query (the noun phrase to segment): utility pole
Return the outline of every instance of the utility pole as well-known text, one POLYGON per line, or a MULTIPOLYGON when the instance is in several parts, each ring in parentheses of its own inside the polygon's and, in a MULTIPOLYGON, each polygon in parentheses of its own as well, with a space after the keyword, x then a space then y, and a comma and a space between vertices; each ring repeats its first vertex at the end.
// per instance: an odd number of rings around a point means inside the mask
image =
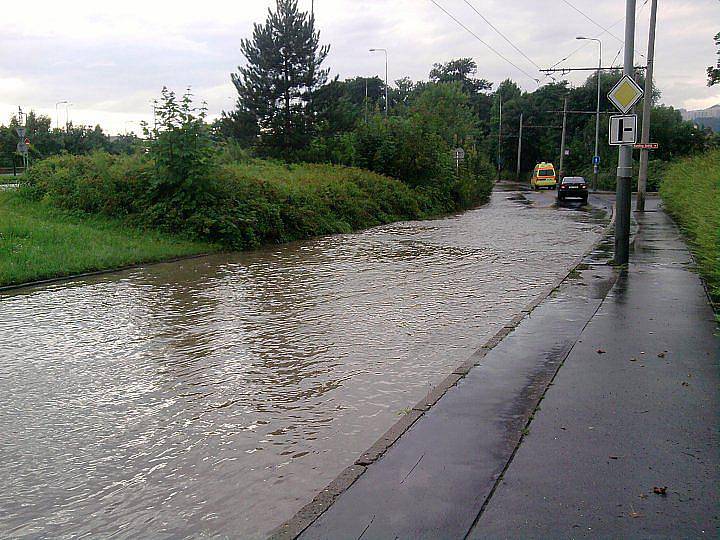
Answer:
MULTIPOLYGON (((655 37, 657 9, 657 0, 652 0, 651 7, 650 23, 648 43, 647 66, 645 77, 645 81, 641 138, 641 143, 649 143, 652 100, 652 88, 654 59, 655 37)), ((649 150, 645 149, 641 149, 640 154, 640 159, 638 183, 638 189, 636 205, 636 210, 643 213, 645 209, 645 201, 649 155, 649 150)))
POLYGON ((501 151, 502 129, 502 95, 498 92, 499 102, 499 122, 498 139, 497 162, 497 180, 499 181, 501 178, 501 151))
POLYGON ((517 158, 516 181, 520 182, 521 168, 521 158, 522 146, 523 124, 523 112, 520 113, 518 142, 517 158))
POLYGON ((382 48, 373 48, 368 51, 373 52, 383 52, 385 56, 385 112, 386 118, 388 115, 389 104, 388 97, 388 54, 386 49, 382 48))
POLYGON ((365 81, 365 100, 364 104, 365 114, 365 123, 367 126, 368 122, 368 79, 366 76, 365 81))
MULTIPOLYGON (((619 150, 616 191, 616 210, 615 237, 615 263, 621 265, 627 264, 629 260, 629 244, 631 201, 632 159, 632 145, 620 145, 619 150)), ((634 70, 634 44, 636 0, 626 0, 626 16, 624 52, 624 74, 632 79, 634 70)))
POLYGON ((599 138, 600 116, 601 83, 602 57, 602 40, 595 38, 590 38, 582 36, 579 36, 575 39, 594 41, 598 43, 599 49, 599 58, 597 72, 597 95, 596 108, 595 139, 593 166, 593 182, 592 186, 593 190, 597 190, 599 167, 599 163, 594 162, 599 158, 599 138))
POLYGON ((564 175, 564 165, 565 147, 566 131, 567 109, 567 102, 568 100, 566 96, 564 99, 563 118, 562 131, 561 140, 560 159, 558 176, 558 180, 561 180, 564 175))

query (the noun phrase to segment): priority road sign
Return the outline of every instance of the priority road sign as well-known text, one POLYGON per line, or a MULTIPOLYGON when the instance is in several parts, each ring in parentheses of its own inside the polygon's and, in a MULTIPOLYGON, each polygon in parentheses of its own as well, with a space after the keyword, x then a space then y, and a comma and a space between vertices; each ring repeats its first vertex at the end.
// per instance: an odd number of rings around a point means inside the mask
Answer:
POLYGON ((612 89, 608 94, 608 98, 618 110, 624 113, 628 113, 632 108, 640 99, 644 93, 642 89, 630 76, 624 75, 612 89))
POLYGON ((633 145, 637 142, 637 115, 616 115, 610 117, 609 124, 609 144, 614 146, 633 145))
POLYGON ((26 145, 22 142, 18 142, 16 148, 17 152, 23 154, 27 154, 28 152, 28 146, 26 145))
POLYGON ((600 156, 594 156, 592 162, 594 165, 598 165, 600 162, 600 156))

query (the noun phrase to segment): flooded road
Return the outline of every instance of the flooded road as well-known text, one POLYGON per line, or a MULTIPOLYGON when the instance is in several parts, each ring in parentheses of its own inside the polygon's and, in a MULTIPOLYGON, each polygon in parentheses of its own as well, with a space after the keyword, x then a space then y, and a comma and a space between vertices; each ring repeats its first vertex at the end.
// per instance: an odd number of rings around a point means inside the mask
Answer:
POLYGON ((495 192, 488 206, 435 221, 397 223, 354 234, 332 236, 244 253, 206 257, 0 294, 0 459, 0 537, 52 536, 183 537, 210 536, 261 537, 295 513, 404 413, 563 271, 599 237, 604 221, 603 211, 554 207, 554 193, 495 192))

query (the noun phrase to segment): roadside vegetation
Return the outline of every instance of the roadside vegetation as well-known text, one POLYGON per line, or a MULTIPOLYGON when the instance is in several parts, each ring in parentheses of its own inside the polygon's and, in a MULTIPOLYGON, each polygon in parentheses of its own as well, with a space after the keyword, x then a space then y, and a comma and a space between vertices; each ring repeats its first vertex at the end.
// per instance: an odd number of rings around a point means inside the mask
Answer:
POLYGON ((720 150, 716 150, 703 155, 686 159, 672 165, 668 170, 660 190, 666 209, 671 213, 688 237, 700 271, 705 279, 716 308, 720 307, 720 150))
POLYGON ((218 248, 209 244, 184 240, 175 236, 131 227, 120 221, 97 216, 78 216, 40 202, 29 201, 15 192, 0 190, 0 286, 9 285, 91 271, 122 267, 143 262, 150 262, 212 251, 218 248))

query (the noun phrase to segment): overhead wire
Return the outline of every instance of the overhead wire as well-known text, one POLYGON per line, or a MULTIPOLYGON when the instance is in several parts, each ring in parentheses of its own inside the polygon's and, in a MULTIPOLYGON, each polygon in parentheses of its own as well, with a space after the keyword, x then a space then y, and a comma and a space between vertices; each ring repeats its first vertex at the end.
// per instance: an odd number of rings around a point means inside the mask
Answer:
POLYGON ((534 66, 538 69, 542 68, 518 47, 501 31, 478 10, 472 3, 467 0, 462 0, 479 16, 498 34, 514 49, 534 66))
POLYGON ((539 85, 540 83, 540 79, 533 76, 513 62, 481 38, 472 30, 456 17, 442 6, 435 0, 430 0, 431 2, 465 30, 499 57, 539 85))
MULTIPOLYGON (((618 37, 611 33, 609 29, 614 27, 625 19, 625 17, 620 18, 606 28, 595 22, 571 4, 565 0, 561 0, 590 20, 595 24, 601 28, 603 28, 603 31, 593 36, 594 40, 607 33, 619 40, 624 47, 624 41, 619 39, 618 37)), ((560 64, 568 60, 572 56, 584 48, 589 45, 589 41, 586 41, 566 56, 550 66, 550 70, 556 67, 560 64)), ((650 0, 646 0, 638 7, 637 14, 638 16, 650 0)), ((622 45, 611 65, 612 67, 622 51, 622 45)), ((551 74, 547 73, 543 76, 543 80, 549 77, 554 79, 551 74)), ((637 52, 638 55, 644 58, 644 54, 637 52)))

